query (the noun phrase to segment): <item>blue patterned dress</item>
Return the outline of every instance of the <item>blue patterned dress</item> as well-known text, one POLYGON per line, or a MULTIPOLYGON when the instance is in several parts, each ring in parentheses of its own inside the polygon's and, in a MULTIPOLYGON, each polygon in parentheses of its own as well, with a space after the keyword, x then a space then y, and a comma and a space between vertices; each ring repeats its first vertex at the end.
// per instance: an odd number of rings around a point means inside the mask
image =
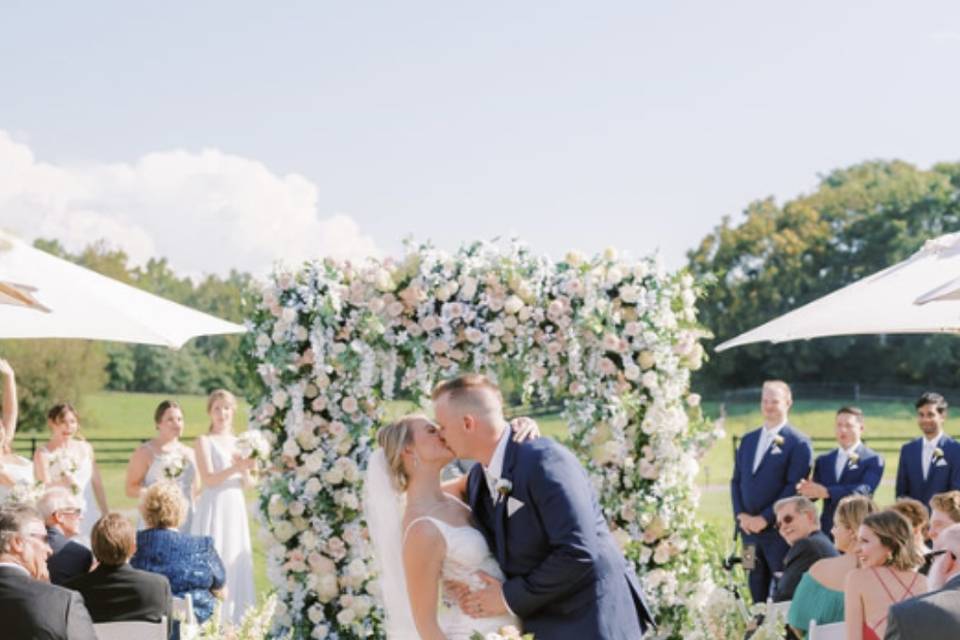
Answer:
POLYGON ((225 581, 225 570, 209 536, 196 536, 181 533, 175 529, 154 529, 137 531, 137 550, 130 563, 135 568, 165 575, 169 580, 173 595, 181 598, 190 593, 196 617, 201 624, 213 614, 215 602, 211 589, 221 589, 225 581))

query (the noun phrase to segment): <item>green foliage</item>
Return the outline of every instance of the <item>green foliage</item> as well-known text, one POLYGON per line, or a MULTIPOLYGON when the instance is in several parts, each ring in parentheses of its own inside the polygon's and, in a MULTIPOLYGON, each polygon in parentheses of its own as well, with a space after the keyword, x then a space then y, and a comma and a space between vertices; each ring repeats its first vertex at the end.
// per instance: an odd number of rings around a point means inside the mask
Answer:
POLYGON ((107 357, 102 344, 89 341, 55 339, 57 340, 13 340, 0 342, 0 354, 11 362, 17 377, 19 408, 18 426, 19 430, 34 431, 44 429, 46 422, 46 413, 52 405, 58 402, 69 402, 74 405, 85 395, 101 389, 106 379, 105 368, 107 357))
MULTIPOLYGON (((940 164, 925 172, 901 161, 872 161, 837 170, 823 177, 817 190, 778 206, 771 197, 750 203, 739 225, 727 217, 688 256, 690 269, 699 276, 714 275, 717 280, 700 306, 702 321, 721 342, 911 255, 928 239, 960 228, 960 164, 940 164)), ((766 377, 780 377, 793 381, 820 381, 828 371, 831 379, 882 382, 960 384, 960 343, 951 337, 929 336, 864 336, 821 339, 816 341, 750 345, 733 350, 707 364, 698 375, 699 384, 707 389, 751 385, 766 377)))

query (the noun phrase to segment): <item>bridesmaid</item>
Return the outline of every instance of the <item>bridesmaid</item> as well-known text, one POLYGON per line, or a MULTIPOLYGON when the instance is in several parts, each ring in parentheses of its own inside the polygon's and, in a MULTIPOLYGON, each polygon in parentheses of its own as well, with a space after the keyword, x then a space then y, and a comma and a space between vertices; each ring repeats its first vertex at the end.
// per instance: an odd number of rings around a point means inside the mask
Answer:
POLYGON ((0 358, 0 375, 3 379, 2 418, 0 424, 0 505, 5 501, 10 490, 19 484, 31 487, 34 483, 33 464, 28 460, 13 453, 12 446, 18 415, 18 405, 14 370, 6 360, 0 358))
POLYGON ((83 513, 80 525, 80 536, 88 540, 93 527, 101 514, 109 512, 107 501, 100 473, 96 463, 92 446, 78 435, 79 425, 79 414, 70 404, 60 403, 50 409, 47 415, 47 424, 52 434, 47 443, 38 448, 34 456, 34 469, 36 480, 47 486, 63 486, 77 493, 81 498, 83 513))
POLYGON ((190 532, 195 511, 195 498, 198 491, 197 484, 196 459, 193 449, 180 441, 184 430, 184 420, 181 407, 175 401, 165 400, 157 406, 154 416, 156 436, 139 447, 134 453, 127 467, 125 494, 131 498, 140 499, 145 489, 162 480, 170 480, 178 485, 186 501, 185 518, 179 529, 186 534, 190 532))
POLYGON ((226 569, 226 595, 222 615, 225 622, 238 623, 248 608, 256 603, 253 579, 252 550, 244 489, 254 485, 253 471, 255 463, 253 459, 242 459, 235 451, 236 438, 233 432, 233 420, 236 408, 236 400, 232 393, 223 389, 212 392, 208 399, 207 410, 211 421, 209 433, 199 437, 195 443, 197 466, 203 486, 192 531, 194 535, 211 536, 226 569))

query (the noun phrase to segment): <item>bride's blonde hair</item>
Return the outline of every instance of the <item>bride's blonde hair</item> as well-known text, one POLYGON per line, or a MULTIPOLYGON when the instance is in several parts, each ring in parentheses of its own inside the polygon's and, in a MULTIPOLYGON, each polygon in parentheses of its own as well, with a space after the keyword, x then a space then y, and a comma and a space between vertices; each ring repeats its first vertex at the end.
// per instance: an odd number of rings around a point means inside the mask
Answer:
POLYGON ((378 443, 383 450, 388 467, 390 471, 391 481, 397 491, 402 492, 406 490, 409 478, 403 464, 402 455, 405 447, 413 443, 413 424, 419 420, 429 420, 423 414, 410 414, 401 417, 392 423, 380 429, 377 436, 378 443))

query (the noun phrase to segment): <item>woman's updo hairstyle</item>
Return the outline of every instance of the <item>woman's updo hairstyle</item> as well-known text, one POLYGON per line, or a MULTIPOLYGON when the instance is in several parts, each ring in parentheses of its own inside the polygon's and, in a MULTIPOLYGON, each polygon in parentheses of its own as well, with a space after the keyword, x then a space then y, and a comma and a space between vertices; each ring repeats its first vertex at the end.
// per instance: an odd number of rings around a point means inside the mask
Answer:
POLYGON ((390 471, 392 483, 397 491, 402 492, 406 490, 408 482, 408 476, 403 464, 403 454, 405 447, 413 443, 413 425, 418 421, 428 419, 421 415, 407 415, 380 429, 377 437, 379 446, 383 449, 386 461, 390 471))
POLYGON ((170 400, 161 401, 156 408, 154 414, 154 420, 156 425, 159 425, 162 421, 167 411, 171 409, 177 409, 182 411, 181 406, 176 401, 170 400))
POLYGON ((923 560, 914 543, 914 537, 911 525, 907 518, 891 508, 865 516, 862 525, 868 528, 876 534, 883 546, 892 552, 887 564, 899 570, 911 570, 923 564, 923 560))
POLYGON ((833 520, 856 535, 856 532, 867 516, 878 511, 878 507, 870 497, 862 495, 848 495, 840 500, 836 509, 833 520))

